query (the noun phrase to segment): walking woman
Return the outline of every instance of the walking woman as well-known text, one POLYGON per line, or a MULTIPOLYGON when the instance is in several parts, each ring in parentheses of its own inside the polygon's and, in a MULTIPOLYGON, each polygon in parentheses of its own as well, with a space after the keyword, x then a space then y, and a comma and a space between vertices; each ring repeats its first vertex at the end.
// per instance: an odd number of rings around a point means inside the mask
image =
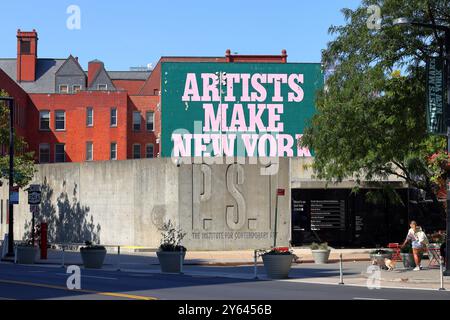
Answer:
POLYGON ((421 261, 423 252, 427 250, 428 240, 426 235, 423 231, 421 227, 417 225, 416 221, 411 221, 410 225, 410 229, 408 233, 407 237, 402 246, 402 248, 405 247, 408 242, 411 242, 416 267, 414 271, 421 271, 421 261))

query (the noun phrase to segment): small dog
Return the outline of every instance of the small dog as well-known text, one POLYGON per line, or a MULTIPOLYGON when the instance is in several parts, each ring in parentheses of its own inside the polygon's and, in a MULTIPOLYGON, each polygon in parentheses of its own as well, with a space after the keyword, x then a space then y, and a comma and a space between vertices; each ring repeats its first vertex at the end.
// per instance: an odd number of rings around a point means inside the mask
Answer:
POLYGON ((385 262, 385 266, 386 266, 388 271, 394 271, 396 266, 396 262, 390 259, 387 259, 386 257, 385 262))
POLYGON ((380 264, 379 264, 377 260, 373 260, 372 263, 372 265, 376 266, 380 266, 381 269, 389 271, 394 271, 396 266, 396 262, 392 260, 386 258, 384 261, 384 265, 380 264))

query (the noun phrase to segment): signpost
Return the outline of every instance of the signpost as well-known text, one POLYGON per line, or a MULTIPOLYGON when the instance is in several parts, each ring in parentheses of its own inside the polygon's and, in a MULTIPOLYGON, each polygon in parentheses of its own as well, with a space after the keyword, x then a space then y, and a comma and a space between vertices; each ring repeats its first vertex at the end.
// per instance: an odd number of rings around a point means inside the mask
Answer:
POLYGON ((431 57, 427 62, 427 127, 430 134, 445 135, 447 134, 446 119, 445 84, 445 74, 444 59, 437 57, 431 57))
POLYGON ((35 216, 39 214, 41 199, 41 186, 39 185, 29 185, 31 186, 27 189, 28 193, 28 203, 30 206, 30 210, 32 214, 32 232, 31 230, 32 243, 34 246, 35 242, 35 216))
POLYGON ((9 199, 9 203, 13 205, 18 205, 19 203, 19 190, 18 192, 17 188, 12 188, 10 192, 9 199))

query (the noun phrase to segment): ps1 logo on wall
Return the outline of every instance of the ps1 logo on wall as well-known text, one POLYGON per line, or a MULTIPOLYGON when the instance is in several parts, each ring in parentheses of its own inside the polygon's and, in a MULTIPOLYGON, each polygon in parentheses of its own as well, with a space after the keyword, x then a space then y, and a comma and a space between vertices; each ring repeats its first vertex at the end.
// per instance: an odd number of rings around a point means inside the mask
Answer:
POLYGON ((166 62, 162 65, 162 132, 162 156, 171 157, 311 157, 310 151, 300 147, 298 142, 301 138, 305 128, 315 112, 315 97, 317 92, 323 88, 323 75, 320 64, 248 63, 206 63, 166 62))

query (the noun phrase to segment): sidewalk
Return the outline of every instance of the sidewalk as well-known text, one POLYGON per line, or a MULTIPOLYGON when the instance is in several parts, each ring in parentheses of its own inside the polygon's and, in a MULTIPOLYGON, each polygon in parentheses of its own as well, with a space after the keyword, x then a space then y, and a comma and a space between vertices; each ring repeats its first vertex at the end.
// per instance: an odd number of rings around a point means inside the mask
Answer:
MULTIPOLYGON (((371 280, 367 269, 372 266, 368 258, 368 250, 335 250, 332 254, 330 263, 325 265, 316 265, 312 263, 312 257, 309 249, 294 249, 295 254, 300 257, 299 263, 295 263, 290 274, 290 279, 282 281, 336 285, 340 283, 339 263, 334 262, 342 252, 344 260, 344 281, 346 285, 352 285, 366 287, 371 280)), ((185 262, 184 273, 189 276, 200 277, 228 277, 237 279, 250 280, 254 279, 254 259, 252 251, 239 251, 235 252, 188 252, 185 262)), ((417 272, 404 269, 400 262, 395 270, 390 272, 381 270, 381 277, 378 284, 383 288, 391 287, 436 290, 440 287, 440 268, 427 268, 428 262, 426 259, 423 263, 424 270, 417 272)), ((160 273, 159 264, 155 251, 146 253, 128 254, 120 254, 108 253, 104 265, 103 271, 119 271, 141 274, 155 274, 160 273)), ((54 268, 63 266, 63 251, 49 250, 49 260, 37 260, 37 266, 44 266, 54 268)), ((64 252, 64 265, 82 265, 80 252, 64 252)), ((268 280, 260 257, 258 260, 258 279, 263 280, 268 280)), ((450 291, 450 277, 446 277, 445 281, 450 291)))
MULTIPOLYGON (((345 285, 349 285, 377 289, 389 288, 410 289, 433 290, 438 290, 441 288, 440 279, 440 270, 435 268, 424 268, 424 270, 418 271, 406 270, 400 267, 393 271, 381 271, 381 278, 377 279, 373 273, 368 273, 369 263, 358 262, 344 264, 344 281, 345 285)), ((293 278, 285 281, 303 283, 326 284, 333 285, 337 285, 341 282, 339 276, 332 276, 328 277, 319 277, 293 278)), ((444 288, 450 291, 450 277, 444 277, 444 288)))

